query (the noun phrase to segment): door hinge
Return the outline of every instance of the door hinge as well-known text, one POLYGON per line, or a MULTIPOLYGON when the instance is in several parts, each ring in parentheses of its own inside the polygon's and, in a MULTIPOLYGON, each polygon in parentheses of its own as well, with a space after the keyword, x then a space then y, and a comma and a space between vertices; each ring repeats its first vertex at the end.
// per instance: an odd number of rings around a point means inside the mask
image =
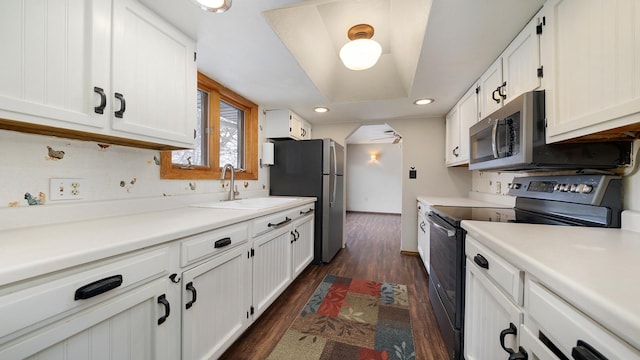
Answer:
POLYGON ((475 92, 477 95, 480 91, 480 86, 477 86, 475 90, 475 92))
POLYGON ((197 54, 198 53, 194 52, 193 61, 195 62, 197 58, 197 54))
POLYGON ((250 315, 253 315, 255 311, 255 310, 253 306, 251 306, 250 309, 250 315))
POLYGON ((543 66, 539 66, 541 67, 537 68, 537 77, 539 78, 543 78, 543 66))
POLYGON ((251 249, 248 253, 248 258, 253 257, 255 256, 255 252, 253 248, 251 248, 251 249))
POLYGON ((543 26, 546 26, 546 17, 543 16, 540 23, 536 26, 536 33, 537 35, 541 35, 543 32, 543 26))

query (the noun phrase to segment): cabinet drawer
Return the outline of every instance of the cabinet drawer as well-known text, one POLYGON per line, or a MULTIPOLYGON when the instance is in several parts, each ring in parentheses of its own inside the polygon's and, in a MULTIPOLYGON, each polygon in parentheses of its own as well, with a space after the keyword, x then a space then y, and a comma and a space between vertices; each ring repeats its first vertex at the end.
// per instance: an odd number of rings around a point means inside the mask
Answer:
POLYGON ((274 229, 290 224, 293 219, 295 213, 291 210, 287 211, 281 212, 275 214, 269 215, 264 216, 253 221, 252 226, 252 237, 256 237, 274 229))
POLYGON ((523 281, 522 272, 517 268, 506 261, 501 257, 479 243, 478 241, 467 235, 466 240, 466 254, 468 258, 479 266, 487 275, 490 278, 517 304, 522 306, 523 286, 523 281))
POLYGON ((94 305, 123 292, 134 285, 138 286, 159 277, 168 272, 169 264, 169 251, 167 247, 135 255, 119 257, 116 261, 105 261, 97 265, 91 265, 23 283, 18 284, 2 291, 4 295, 0 296, 0 339, 10 334, 14 338, 20 330, 41 322, 43 326, 58 319, 63 315, 94 305))
POLYGON ((218 254, 248 241, 248 224, 242 223, 193 236, 181 243, 181 266, 184 267, 204 258, 218 254))
POLYGON ((526 316, 524 324, 535 335, 544 334, 565 356, 571 356, 573 350, 578 344, 578 340, 586 343, 607 358, 612 359, 639 360, 640 356, 639 352, 610 332, 602 327, 590 318, 541 285, 528 279, 526 283, 525 296, 527 300, 525 307, 526 316))
POLYGON ((286 216, 292 219, 292 220, 296 220, 305 216, 311 215, 314 214, 314 205, 313 203, 298 207, 289 211, 288 211, 286 216))

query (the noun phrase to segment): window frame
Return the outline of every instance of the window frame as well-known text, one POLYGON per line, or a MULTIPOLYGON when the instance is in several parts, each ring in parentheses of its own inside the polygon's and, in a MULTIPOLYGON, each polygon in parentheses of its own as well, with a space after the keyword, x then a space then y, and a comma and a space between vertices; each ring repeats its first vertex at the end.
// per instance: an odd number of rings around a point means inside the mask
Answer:
POLYGON ((208 156, 209 166, 194 166, 188 169, 182 164, 176 164, 172 163, 171 151, 161 151, 160 175, 161 179, 181 179, 212 180, 221 179, 222 171, 219 163, 220 145, 220 101, 222 100, 244 111, 244 147, 243 151, 245 168, 235 173, 235 179, 242 180, 258 180, 258 106, 252 102, 199 72, 198 73, 198 89, 206 91, 209 95, 209 118, 208 131, 209 151, 208 156))

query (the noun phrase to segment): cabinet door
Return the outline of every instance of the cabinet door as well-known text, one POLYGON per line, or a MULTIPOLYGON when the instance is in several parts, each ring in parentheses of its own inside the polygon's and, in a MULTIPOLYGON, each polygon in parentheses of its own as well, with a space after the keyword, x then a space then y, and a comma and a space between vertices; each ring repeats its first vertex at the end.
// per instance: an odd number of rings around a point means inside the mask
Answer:
POLYGON ((179 146, 192 146, 194 141, 194 131, 196 123, 196 115, 197 75, 195 61, 195 47, 192 41, 142 5, 132 0, 118 0, 114 2, 113 47, 113 92, 110 97, 113 101, 112 126, 118 132, 124 132, 127 137, 179 146))
POLYGON ((48 326, 0 347, 0 359, 44 359, 69 360, 83 359, 138 360, 175 359, 178 355, 171 350, 179 348, 179 339, 175 336, 180 327, 172 329, 172 315, 170 311, 176 309, 177 302, 168 295, 172 285, 168 279, 164 278, 145 285, 48 326), (169 314, 165 321, 160 324, 158 320, 169 314), (159 301, 161 295, 165 296, 159 301))
POLYGON ((289 118, 289 136, 294 139, 298 140, 302 140, 303 139, 302 128, 302 120, 295 114, 294 113, 290 113, 289 118))
POLYGON ((480 118, 483 118, 489 115, 498 109, 503 105, 503 99, 500 95, 500 90, 503 84, 502 68, 503 66, 502 61, 502 57, 500 57, 487 69, 480 79, 480 118))
POLYGON ((309 215, 295 221, 293 225, 292 250, 292 262, 293 280, 310 264, 314 256, 314 215, 309 215))
POLYGON ((501 333, 507 334, 503 337, 505 347, 518 351, 519 341, 517 330, 522 322, 522 311, 505 296, 483 273, 473 262, 466 259, 465 309, 464 348, 465 359, 470 360, 499 359, 507 359, 509 354, 501 347, 501 333), (515 334, 510 332, 510 327, 516 329, 515 334))
POLYGON ((253 304, 256 318, 282 293, 292 280, 291 241, 292 237, 291 232, 292 227, 289 225, 272 231, 255 239, 253 243, 254 256, 253 261, 253 304))
POLYGON ((248 245, 245 244, 183 273, 182 310, 183 317, 182 340, 183 359, 213 359, 219 357, 226 349, 244 330, 249 323, 251 292, 250 263, 248 245))
POLYGON ((547 118, 547 142, 555 142, 632 124, 640 123, 640 5, 637 0, 618 0, 614 1, 600 0, 589 1, 573 0, 551 0, 546 2, 543 9, 547 21, 541 38, 545 79, 547 118))
POLYGON ((458 110, 456 105, 447 115, 446 118, 446 144, 445 157, 447 165, 452 165, 458 162, 460 154, 459 138, 460 126, 458 115, 458 110))
POLYGON ((478 93, 476 92, 477 86, 473 85, 460 100, 458 104, 459 130, 459 155, 458 160, 462 163, 469 163, 469 128, 475 124, 478 120, 478 93))
POLYGON ((541 20, 539 14, 532 19, 512 42, 503 53, 502 57, 503 61, 503 77, 506 84, 506 89, 502 92, 506 97, 503 103, 507 103, 518 96, 526 92, 539 88, 541 83, 537 73, 540 66, 540 51, 539 47, 540 40, 539 36, 536 32, 536 27, 541 20))
POLYGON ((108 117, 108 110, 104 109, 104 115, 96 113, 94 108, 101 104, 101 96, 94 92, 94 87, 100 87, 105 94, 109 93, 110 72, 109 68, 110 0, 69 0, 56 6, 45 0, 24 1, 18 0, 2 0, 0 4, 0 47, 2 51, 2 65, 0 69, 0 117, 35 124, 87 131, 97 131, 104 126, 108 117))

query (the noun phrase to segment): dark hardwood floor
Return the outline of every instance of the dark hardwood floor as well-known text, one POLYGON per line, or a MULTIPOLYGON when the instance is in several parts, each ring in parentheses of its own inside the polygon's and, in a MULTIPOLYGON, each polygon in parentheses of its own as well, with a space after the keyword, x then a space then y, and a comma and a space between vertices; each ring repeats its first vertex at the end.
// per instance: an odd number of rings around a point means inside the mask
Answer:
POLYGON ((253 325, 223 354, 222 359, 265 359, 273 349, 327 273, 340 276, 406 284, 409 292, 411 317, 417 360, 443 360, 448 358, 428 296, 428 277, 417 256, 400 254, 400 215, 348 212, 345 228, 346 245, 328 265, 310 265, 253 325))

